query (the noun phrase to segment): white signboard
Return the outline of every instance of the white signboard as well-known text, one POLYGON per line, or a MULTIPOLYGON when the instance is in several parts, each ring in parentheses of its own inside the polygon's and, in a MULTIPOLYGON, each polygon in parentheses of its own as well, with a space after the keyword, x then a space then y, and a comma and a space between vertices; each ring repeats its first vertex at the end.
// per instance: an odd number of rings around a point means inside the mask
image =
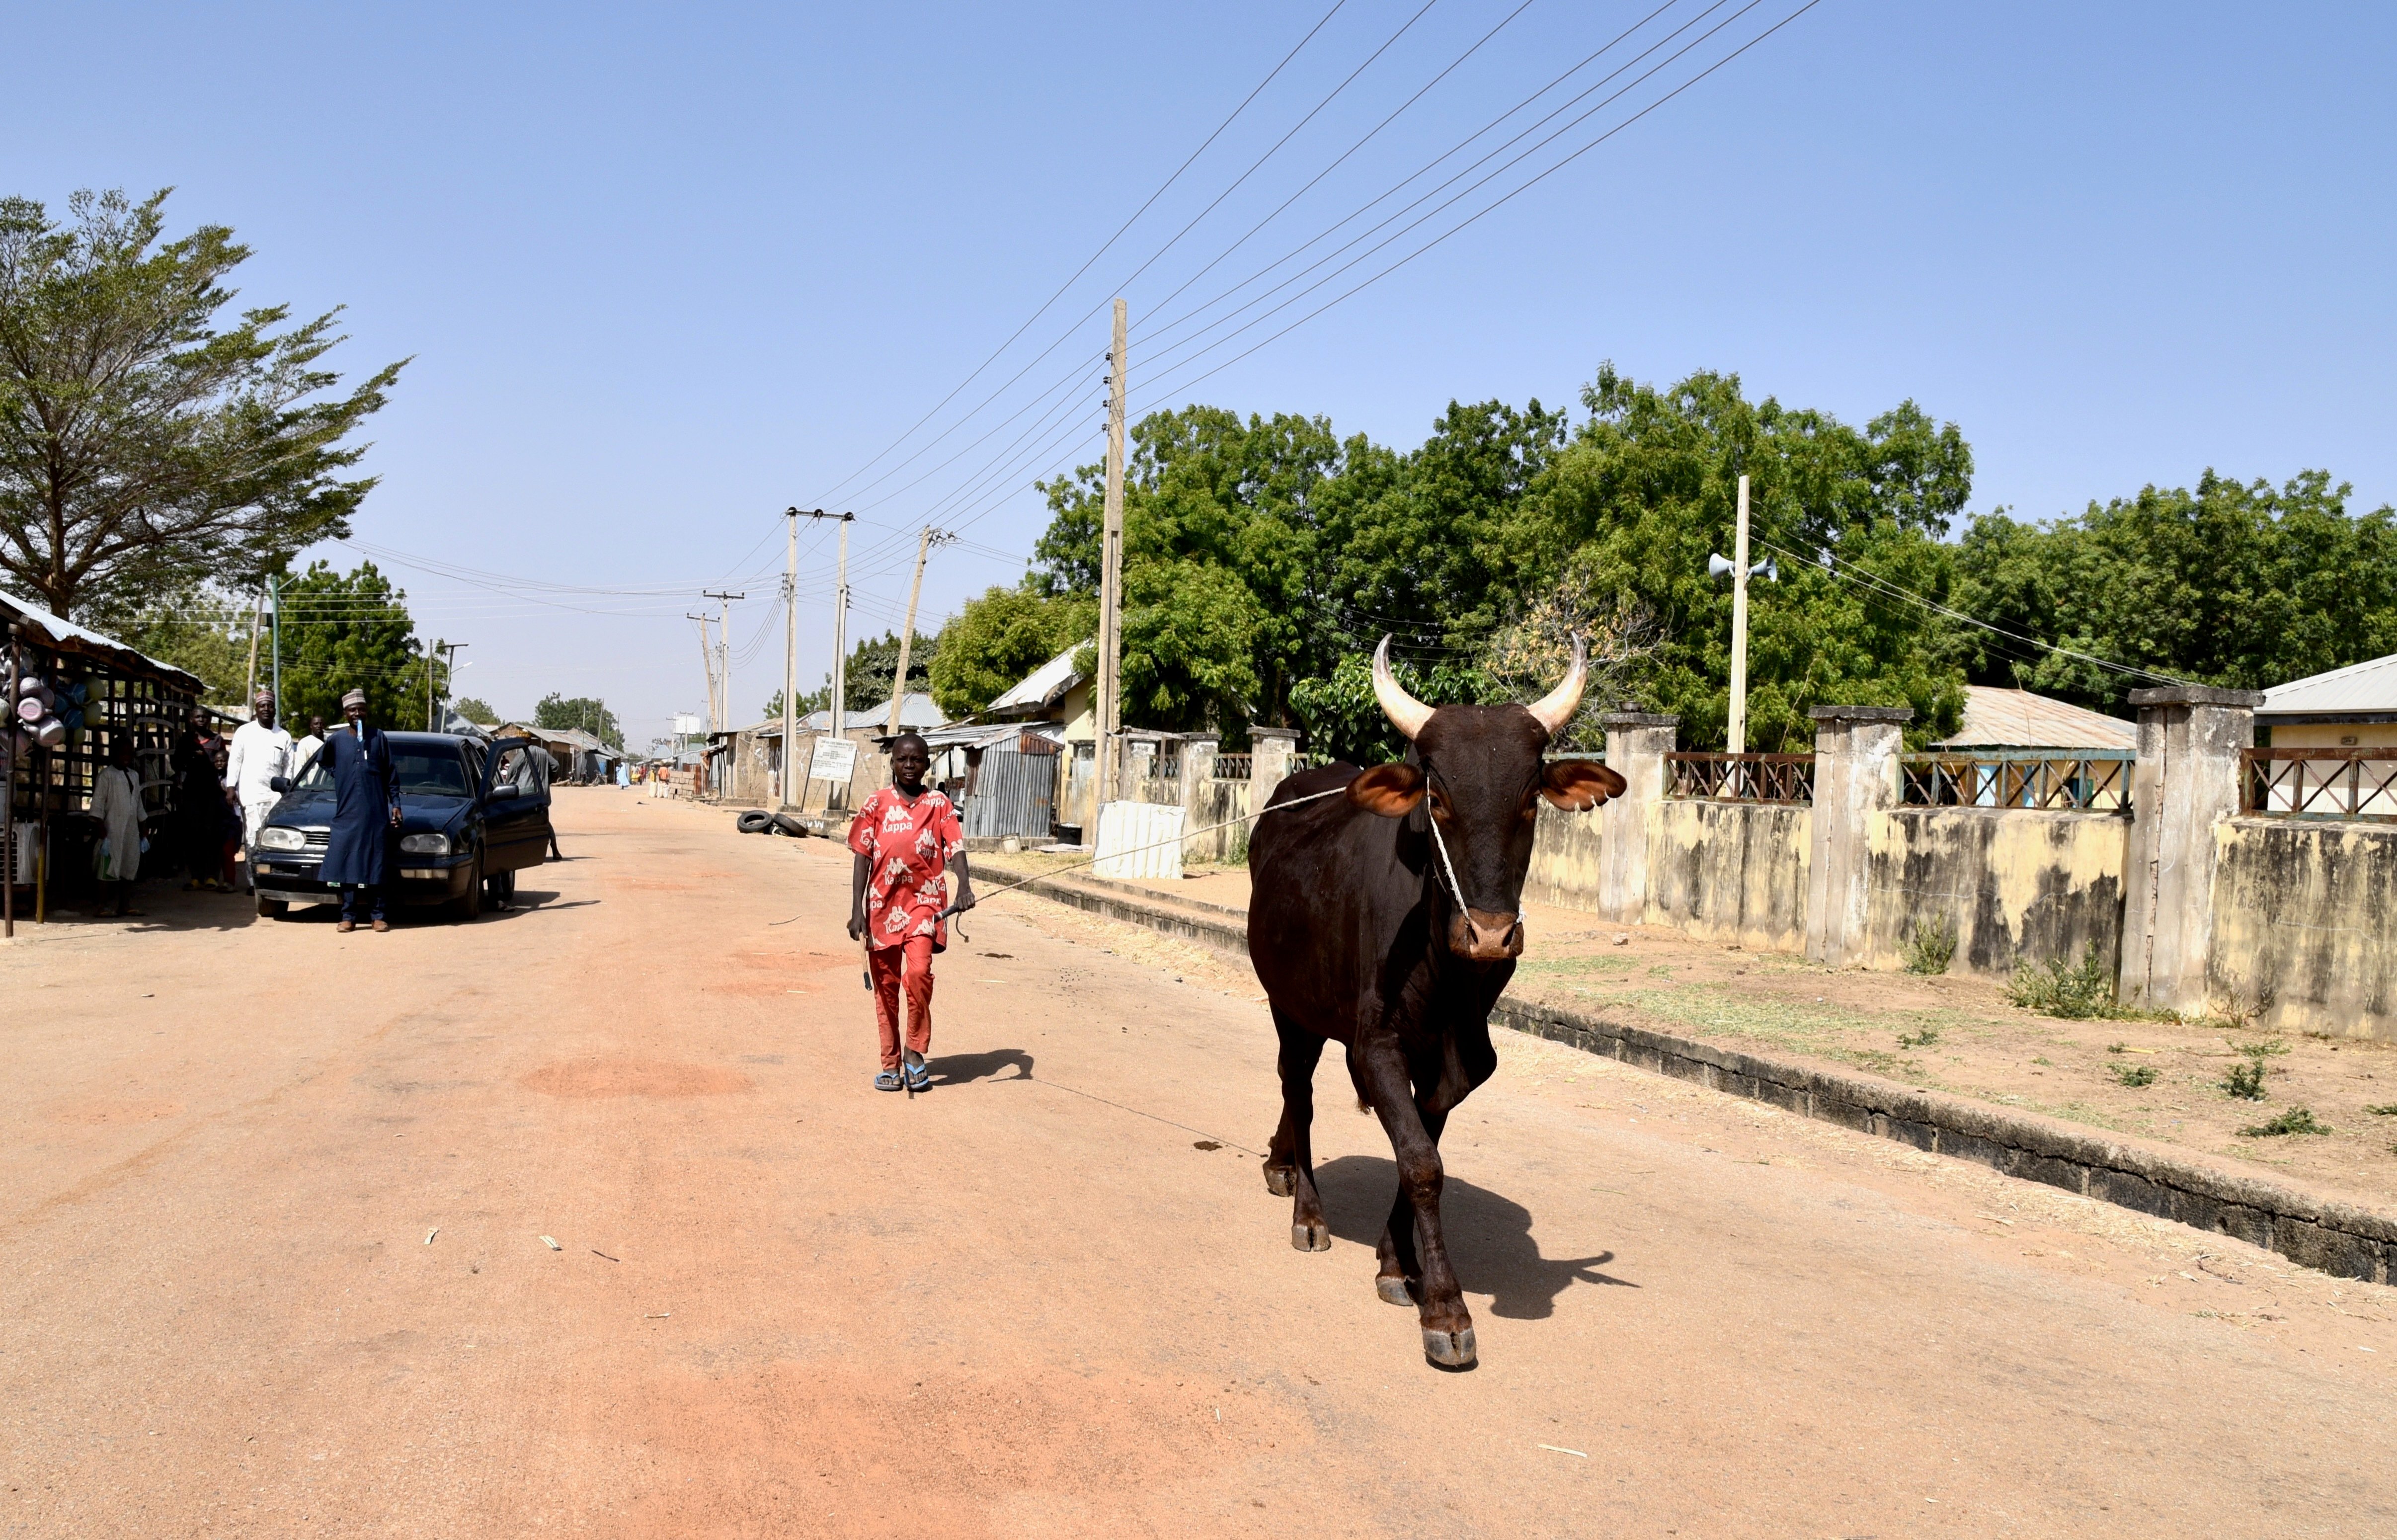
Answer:
POLYGON ((703 718, 696 714, 676 714, 673 719, 673 730, 676 734, 683 736, 696 735, 703 729, 703 718))
POLYGON ((854 773, 857 745, 852 739, 823 737, 814 741, 809 774, 810 779, 826 781, 844 785, 850 783, 854 773))

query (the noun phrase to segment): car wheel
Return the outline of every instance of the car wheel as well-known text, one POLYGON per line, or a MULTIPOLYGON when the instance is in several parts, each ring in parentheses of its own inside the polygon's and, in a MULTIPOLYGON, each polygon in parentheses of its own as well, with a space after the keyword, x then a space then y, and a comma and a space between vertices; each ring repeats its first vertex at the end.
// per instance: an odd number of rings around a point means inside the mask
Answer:
POLYGON ((483 878, 479 853, 475 856, 469 881, 462 896, 452 901, 450 904, 451 917, 460 922, 471 922, 478 918, 481 913, 483 891, 483 878))
POLYGON ((288 902, 259 896, 256 901, 257 913, 261 918, 279 919, 287 917, 288 911, 288 902))

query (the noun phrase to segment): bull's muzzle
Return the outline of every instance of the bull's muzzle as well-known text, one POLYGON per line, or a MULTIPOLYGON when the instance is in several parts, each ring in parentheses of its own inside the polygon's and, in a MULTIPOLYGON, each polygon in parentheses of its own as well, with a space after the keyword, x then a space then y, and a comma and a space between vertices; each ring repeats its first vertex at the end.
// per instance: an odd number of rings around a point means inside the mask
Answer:
POLYGON ((1508 960, 1520 956, 1523 944, 1523 929, 1520 914, 1500 914, 1469 908, 1465 913, 1452 917, 1449 938, 1450 950, 1467 959, 1483 963, 1508 960))

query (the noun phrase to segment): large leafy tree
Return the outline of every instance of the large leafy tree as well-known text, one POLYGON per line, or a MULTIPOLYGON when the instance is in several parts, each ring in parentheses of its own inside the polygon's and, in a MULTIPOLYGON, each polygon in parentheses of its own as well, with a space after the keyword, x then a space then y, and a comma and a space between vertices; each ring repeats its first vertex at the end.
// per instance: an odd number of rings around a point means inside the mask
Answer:
MULTIPOLYGON (((893 631, 879 637, 863 640, 851 650, 844 675, 844 711, 860 711, 887 703, 893 695, 900 640, 893 631)), ((938 642, 917 632, 913 638, 909 651, 907 690, 911 692, 926 692, 931 682, 931 663, 938 642)))
MULTIPOLYGON (((422 727, 425 715, 427 663, 405 604, 406 596, 368 561, 344 575, 321 560, 280 587, 282 711, 287 718, 303 722, 313 714, 339 722, 341 696, 353 688, 366 691, 369 720, 388 728, 422 727)), ((261 655, 261 681, 270 677, 267 655, 261 655)))
POLYGON ((612 712, 596 697, 565 697, 553 691, 537 703, 534 726, 553 730, 580 730, 596 736, 610 748, 621 749, 624 743, 621 727, 612 712))
POLYGON ((344 395, 324 359, 338 341, 334 312, 291 326, 288 306, 256 306, 222 320, 236 293, 225 280, 250 253, 224 226, 204 225, 180 239, 163 240, 165 191, 138 203, 114 192, 75 194, 61 222, 31 198, 0 198, 0 567, 61 615, 209 578, 243 589, 315 541, 346 533, 348 517, 375 480, 342 475, 366 451, 349 436, 383 402, 402 366, 390 364, 344 395))
POLYGON ((1939 607, 1954 600, 1953 550, 1938 539, 1970 496, 1972 454, 1955 425, 1936 423, 1909 401, 1855 429, 1826 413, 1747 399, 1735 376, 1701 372, 1665 390, 1626 380, 1608 367, 1583 394, 1591 416, 1547 470, 1480 561, 1527 591, 1562 581, 1647 616, 1657 636, 1653 649, 1626 671, 1627 693, 1641 704, 1681 716, 1685 744, 1720 747, 1727 734, 1731 616, 1730 586, 1707 576, 1708 555, 1733 551, 1737 476, 1750 475, 1753 556, 1778 562, 1778 581, 1750 583, 1748 748, 1794 751, 1812 747, 1811 706, 1827 703, 1910 705, 1917 714, 1908 736, 1916 743, 1953 730, 1962 713, 1962 643, 1939 607))
POLYGON ((977 711, 1066 649, 1090 640, 1096 629, 1096 601, 1078 593, 1044 594, 1030 583, 1012 588, 996 586, 969 602, 942 629, 929 670, 931 691, 944 713, 954 719, 977 711))
POLYGON ((1958 551, 1960 608, 2003 629, 1965 633, 1974 679, 2039 690, 2098 709, 2124 712, 2126 691, 2166 676, 2230 688, 2258 689, 2397 651, 2397 511, 2349 512, 2350 487, 2319 471, 2306 471, 2280 487, 2226 479, 2208 470, 2193 489, 2149 488, 2043 527, 1995 513, 1974 519, 1958 551))
MULTIPOLYGON (((137 606, 115 608, 95 618, 98 628, 149 656, 188 671, 204 681, 204 700, 247 715, 242 694, 248 678, 251 636, 256 611, 252 603, 205 584, 193 583, 149 595, 137 606)), ((258 654, 260 678, 268 676, 272 655, 261 638, 258 654)))

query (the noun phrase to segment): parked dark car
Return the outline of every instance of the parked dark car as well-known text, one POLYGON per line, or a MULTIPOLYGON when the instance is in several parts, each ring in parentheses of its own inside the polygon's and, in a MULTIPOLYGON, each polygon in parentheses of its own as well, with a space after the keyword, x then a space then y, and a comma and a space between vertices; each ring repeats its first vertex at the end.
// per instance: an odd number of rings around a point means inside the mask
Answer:
MULTIPOLYGON (((472 920, 487 900, 502 910, 513 900, 516 871, 542 864, 551 837, 549 778, 532 773, 527 757, 549 752, 533 741, 514 737, 491 743, 449 734, 390 732, 387 737, 403 819, 394 838, 392 899, 403 904, 445 904, 453 917, 472 920)), ((263 917, 281 917, 292 904, 338 902, 340 891, 318 880, 334 800, 330 775, 312 761, 295 783, 275 782, 287 792, 261 827, 255 854, 258 911, 263 917)))

